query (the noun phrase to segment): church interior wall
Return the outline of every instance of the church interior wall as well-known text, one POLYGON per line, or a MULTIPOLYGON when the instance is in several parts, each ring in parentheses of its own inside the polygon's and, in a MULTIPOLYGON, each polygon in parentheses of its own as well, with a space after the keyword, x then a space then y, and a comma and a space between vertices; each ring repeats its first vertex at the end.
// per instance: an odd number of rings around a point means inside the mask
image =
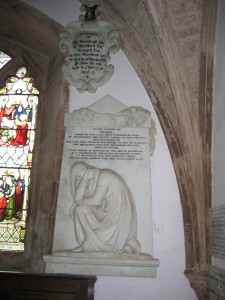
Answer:
MULTIPOLYGON (((174 300, 178 299, 187 300, 197 300, 196 295, 184 273, 187 265, 194 267, 198 266, 198 261, 195 266, 195 259, 202 261, 198 253, 192 255, 187 240, 187 227, 191 224, 184 224, 183 216, 191 223, 195 216, 195 205, 191 207, 190 214, 182 201, 179 191, 182 177, 177 181, 178 174, 173 154, 171 160, 171 150, 164 134, 165 128, 162 119, 158 119, 154 104, 155 98, 151 99, 142 83, 150 82, 150 78, 143 78, 144 70, 137 75, 126 54, 132 53, 132 49, 121 50, 112 56, 110 62, 115 66, 115 71, 111 80, 94 94, 86 93, 80 95, 74 87, 65 83, 60 70, 62 62, 62 54, 51 52, 51 47, 44 47, 46 34, 39 44, 35 42, 41 53, 49 63, 48 71, 45 75, 43 91, 46 95, 42 102, 41 127, 40 137, 41 143, 37 155, 43 155, 44 159, 38 168, 38 174, 46 173, 44 177, 38 180, 37 187, 45 186, 45 189, 39 190, 37 198, 40 203, 35 206, 39 215, 36 222, 31 223, 32 230, 28 234, 31 238, 34 233, 41 237, 32 244, 39 249, 38 255, 32 255, 31 248, 27 253, 30 268, 34 273, 44 269, 40 261, 41 254, 51 253, 51 240, 55 217, 51 215, 52 220, 46 220, 46 216, 55 209, 59 180, 60 166, 64 134, 63 117, 65 112, 70 112, 81 107, 87 107, 105 95, 109 94, 127 106, 137 105, 149 110, 156 125, 156 145, 154 153, 151 159, 151 173, 153 220, 153 254, 160 262, 156 279, 143 278, 99 276, 95 285, 95 300, 114 300, 135 299, 174 300), (46 203, 44 190, 53 195, 46 203), (53 114, 50 113, 55 98, 57 105, 53 114), (45 153, 45 146, 54 152, 45 153), (44 128, 48 128, 47 132, 52 134, 45 136, 44 128), (47 159, 54 156, 55 160, 47 159), (44 245, 41 250, 40 242, 44 245), (46 115, 50 119, 45 119, 46 115), (54 90, 57 85, 58 89, 54 90)), ((222 204, 224 169, 220 162, 225 146, 221 137, 223 131, 224 93, 224 86, 222 82, 224 75, 224 64, 219 64, 224 58, 224 41, 223 34, 219 29, 223 27, 225 18, 222 14, 225 10, 221 1, 222 9, 218 25, 218 40, 216 56, 217 61, 215 71, 214 94, 216 101, 214 112, 214 144, 213 177, 214 181, 213 190, 213 205, 222 204)), ((55 46, 58 34, 63 27, 74 20, 78 20, 80 13, 80 2, 76 0, 55 1, 35 0, 23 0, 46 16, 41 20, 53 20, 55 31, 53 36, 50 29, 50 42, 46 44, 55 46)), ((190 85, 193 91, 193 95, 197 96, 197 83, 193 80, 190 85)), ((180 107, 178 102, 168 113, 175 116, 176 109, 180 107)), ((172 100, 172 95, 166 82, 168 100, 172 100)), ((179 125, 178 119, 174 119, 174 128, 179 125)), ((177 13, 183 7, 177 3, 177 13)), ((196 202, 196 206, 201 215, 202 211, 196 202)), ((194 110, 198 111, 198 106, 195 102, 194 110)), ((187 70, 191 65, 190 60, 186 66, 187 70)), ((203 269, 205 272, 205 262, 203 257, 203 269)), ((175 87, 173 91, 175 93, 180 91, 175 87)), ((197 220, 202 227, 201 220, 197 220)), ((169 76, 173 79, 172 72, 169 76)), ((176 164, 179 165, 179 157, 176 164)), ((193 205, 193 199, 189 204, 193 205)), ((36 30, 37 39, 39 34, 36 30)), ((161 64, 160 58, 157 62, 161 64)), ((199 281, 201 287, 201 277, 199 281)))
MULTIPOLYGON (((123 103, 128 106, 139 105, 151 111, 152 117, 156 123, 157 136, 156 137, 156 149, 151 161, 152 167, 151 171, 152 175, 152 191, 154 234, 153 238, 154 248, 154 255, 160 259, 160 265, 156 279, 109 277, 98 277, 95 287, 95 299, 100 300, 104 300, 107 294, 107 299, 111 300, 118 299, 136 299, 141 296, 142 299, 149 299, 150 294, 154 300, 171 299, 195 300, 196 296, 183 272, 185 267, 184 238, 182 216, 179 195, 176 179, 167 145, 158 120, 148 96, 137 75, 123 52, 121 51, 111 57, 111 62, 115 68, 115 72, 112 79, 104 86, 98 89, 96 94, 79 94, 73 86, 69 86, 70 92, 69 100, 70 104, 69 110, 72 111, 75 109, 88 106, 107 94, 111 95, 123 103)), ((79 3, 75 1, 57 2, 57 4, 51 5, 45 1, 27 1, 28 4, 32 5, 47 15, 63 25, 78 19, 79 15, 79 3)))

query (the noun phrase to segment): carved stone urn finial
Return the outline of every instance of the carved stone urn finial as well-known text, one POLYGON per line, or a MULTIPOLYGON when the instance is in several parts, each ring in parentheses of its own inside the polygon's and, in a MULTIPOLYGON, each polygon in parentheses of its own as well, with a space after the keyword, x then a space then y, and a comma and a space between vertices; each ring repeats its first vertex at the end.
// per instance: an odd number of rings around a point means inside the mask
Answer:
POLYGON ((86 22, 93 22, 101 19, 99 13, 101 5, 99 5, 97 1, 93 0, 86 0, 85 2, 84 0, 80 8, 81 11, 85 14, 80 16, 80 20, 86 22))

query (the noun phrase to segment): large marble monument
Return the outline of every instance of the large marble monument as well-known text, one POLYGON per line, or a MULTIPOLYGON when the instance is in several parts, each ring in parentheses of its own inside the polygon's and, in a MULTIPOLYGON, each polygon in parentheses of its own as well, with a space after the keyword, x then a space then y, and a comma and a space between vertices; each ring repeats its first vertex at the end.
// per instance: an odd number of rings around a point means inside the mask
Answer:
POLYGON ((147 277, 155 277, 158 260, 153 258, 152 225, 150 162, 150 156, 153 152, 155 143, 155 128, 149 112, 140 107, 126 107, 117 100, 108 95, 87 108, 82 108, 66 115, 65 124, 66 128, 57 211, 52 255, 43 257, 46 264, 46 272, 68 273, 90 275, 134 276, 147 277))

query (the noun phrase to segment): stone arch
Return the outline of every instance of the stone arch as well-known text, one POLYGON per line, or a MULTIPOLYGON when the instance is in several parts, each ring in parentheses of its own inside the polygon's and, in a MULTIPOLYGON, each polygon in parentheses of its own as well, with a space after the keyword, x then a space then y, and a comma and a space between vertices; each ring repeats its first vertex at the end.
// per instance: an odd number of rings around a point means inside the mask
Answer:
POLYGON ((12 0, 6 1, 0 0, 0 25, 1 29, 0 38, 0 49, 7 54, 12 57, 11 61, 2 68, 0 75, 0 85, 3 86, 6 78, 14 73, 21 65, 25 65, 28 69, 29 75, 35 79, 36 85, 40 92, 39 103, 39 109, 37 119, 37 136, 35 144, 34 159, 34 164, 32 169, 29 214, 27 230, 25 241, 25 252, 0 252, 1 268, 7 270, 15 270, 35 272, 43 272, 43 267, 42 258, 44 254, 50 253, 54 226, 54 220, 61 161, 64 133, 64 128, 63 123, 64 113, 68 106, 68 87, 63 78, 61 71, 61 65, 63 58, 58 49, 58 37, 62 27, 58 24, 28 5, 21 2, 12 0))
POLYGON ((141 0, 133 2, 126 1, 104 0, 102 4, 102 17, 113 24, 121 30, 122 48, 141 80, 152 102, 160 122, 167 141, 176 175, 180 194, 183 215, 186 259, 186 268, 185 273, 200 299, 208 299, 208 267, 211 263, 209 248, 208 211, 211 204, 211 145, 212 115, 212 90, 215 30, 217 11, 217 1, 181 1, 141 0), (189 17, 193 18, 191 23, 189 17))

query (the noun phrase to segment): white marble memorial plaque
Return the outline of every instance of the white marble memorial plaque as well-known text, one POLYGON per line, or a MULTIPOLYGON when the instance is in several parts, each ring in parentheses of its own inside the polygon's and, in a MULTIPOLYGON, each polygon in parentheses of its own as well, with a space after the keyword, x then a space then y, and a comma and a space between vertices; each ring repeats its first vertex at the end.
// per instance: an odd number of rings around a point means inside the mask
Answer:
POLYGON ((111 24, 100 20, 95 16, 98 5, 93 5, 91 8, 84 4, 85 9, 87 10, 85 16, 81 16, 79 21, 75 21, 68 24, 60 35, 60 48, 63 53, 65 53, 65 63, 62 67, 65 79, 71 84, 76 86, 78 92, 83 93, 87 91, 91 93, 95 93, 97 88, 105 84, 112 76, 114 72, 114 68, 112 64, 108 64, 110 60, 110 53, 116 53, 119 49, 119 34, 111 24))
POLYGON ((211 255, 220 258, 225 259, 225 205, 221 205, 221 206, 211 208, 210 211, 210 227, 211 247, 211 255))
POLYGON ((64 159, 68 161, 68 165, 70 165, 72 160, 91 160, 98 161, 103 161, 112 167, 119 162, 128 163, 145 161, 145 164, 149 159, 149 137, 148 130, 141 128, 122 128, 80 127, 73 128, 68 126, 65 142, 67 148, 66 153, 67 157, 64 159))
POLYGON ((216 267, 211 267, 209 271, 209 299, 212 300, 225 300, 225 270, 222 270, 216 267))
POLYGON ((66 130, 59 191, 52 257, 45 257, 47 265, 46 272, 60 272, 66 269, 73 273, 77 271, 81 274, 94 275, 132 276, 155 277, 158 260, 153 259, 151 195, 150 156, 154 147, 154 125, 149 112, 140 107, 127 108, 110 96, 107 96, 88 108, 78 110, 67 115, 65 120, 66 130), (111 267, 106 265, 109 260, 111 267))

